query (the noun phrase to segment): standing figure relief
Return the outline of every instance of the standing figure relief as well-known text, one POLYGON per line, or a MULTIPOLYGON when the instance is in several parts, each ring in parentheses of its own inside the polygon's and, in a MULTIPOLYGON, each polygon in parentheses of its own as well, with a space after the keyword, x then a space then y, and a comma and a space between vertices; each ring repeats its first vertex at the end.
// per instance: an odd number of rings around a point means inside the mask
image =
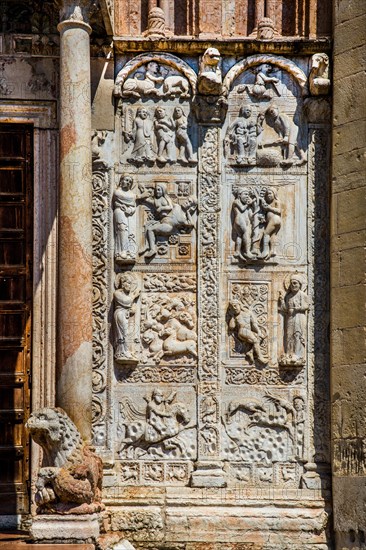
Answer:
POLYGON ((127 363, 136 364, 139 360, 134 354, 135 345, 140 340, 136 338, 135 323, 131 323, 131 318, 136 314, 136 303, 140 295, 140 291, 138 287, 137 282, 132 274, 128 272, 117 274, 116 279, 114 297, 114 357, 116 362, 121 363, 127 363))
POLYGON ((116 262, 123 263, 127 263, 134 262, 136 255, 136 219, 137 197, 133 190, 133 179, 129 176, 121 176, 119 183, 113 195, 112 204, 114 212, 114 257, 116 262))
POLYGON ((263 261, 267 261, 276 256, 276 237, 281 227, 281 204, 274 189, 270 188, 255 188, 252 187, 248 188, 239 188, 234 190, 235 199, 232 206, 233 216, 233 236, 235 244, 234 257, 240 261, 244 262, 263 261))
POLYGON ((306 364, 307 317, 307 312, 309 309, 308 297, 302 289, 304 285, 303 277, 298 274, 293 274, 290 278, 285 297, 280 291, 279 298, 279 312, 283 314, 284 318, 284 340, 283 344, 284 352, 279 360, 279 364, 283 366, 292 367, 302 366, 306 364))
POLYGON ((128 154, 127 161, 133 164, 141 164, 145 163, 153 165, 156 162, 161 165, 170 164, 177 162, 184 165, 193 165, 197 164, 196 156, 193 152, 193 148, 191 140, 188 133, 189 126, 187 117, 184 110, 181 106, 169 107, 158 105, 151 113, 147 107, 138 107, 133 121, 129 122, 129 129, 122 131, 124 141, 128 144, 132 143, 132 148, 128 154))

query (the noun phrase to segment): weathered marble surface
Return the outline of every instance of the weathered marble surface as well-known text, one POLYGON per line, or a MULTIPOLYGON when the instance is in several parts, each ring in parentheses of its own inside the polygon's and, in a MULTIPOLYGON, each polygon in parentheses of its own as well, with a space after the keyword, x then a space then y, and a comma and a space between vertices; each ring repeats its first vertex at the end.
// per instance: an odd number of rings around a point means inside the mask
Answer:
MULTIPOLYGON (((107 132, 96 149, 94 168, 95 277, 94 350, 109 348, 108 355, 96 353, 94 367, 94 442, 109 464, 105 472, 105 496, 113 531, 134 541, 190 542, 188 524, 194 521, 193 540, 228 542, 236 549, 242 540, 259 548, 275 548, 281 532, 289 548, 295 548, 298 535, 302 531, 303 548, 328 544, 329 469, 326 324, 322 316, 326 308, 327 214, 325 190, 328 182, 326 124, 322 109, 303 106, 308 96, 312 58, 290 59, 273 55, 255 55, 239 60, 210 54, 221 72, 210 71, 207 57, 183 59, 157 52, 117 60, 115 133, 107 132), (268 490, 281 507, 290 498, 293 511, 281 509, 268 516, 268 490), (237 489, 254 501, 244 514, 244 498, 235 496, 237 489), (225 495, 225 506, 215 501, 217 494, 225 495), (267 535, 273 538, 267 547, 262 541, 267 535), (168 517, 160 515, 164 505, 168 517)), ((313 78, 312 91, 320 91, 313 78)))

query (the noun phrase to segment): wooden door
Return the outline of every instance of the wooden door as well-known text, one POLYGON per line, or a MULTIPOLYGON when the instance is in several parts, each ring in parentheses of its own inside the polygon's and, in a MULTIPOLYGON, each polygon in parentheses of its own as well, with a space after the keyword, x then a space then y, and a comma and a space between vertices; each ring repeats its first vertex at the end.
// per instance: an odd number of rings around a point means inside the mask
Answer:
POLYGON ((0 514, 17 514, 27 512, 29 507, 29 441, 24 426, 30 411, 31 351, 32 274, 32 247, 33 243, 32 226, 33 192, 33 127, 29 125, 9 124, 0 124, 0 514))

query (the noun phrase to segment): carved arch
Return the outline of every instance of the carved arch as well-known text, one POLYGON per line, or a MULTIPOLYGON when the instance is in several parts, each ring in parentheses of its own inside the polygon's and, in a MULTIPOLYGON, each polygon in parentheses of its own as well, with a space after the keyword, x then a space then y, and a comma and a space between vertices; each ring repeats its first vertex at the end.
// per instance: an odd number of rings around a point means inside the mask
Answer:
POLYGON ((228 72, 225 77, 223 84, 227 94, 229 92, 235 79, 243 72, 249 68, 264 63, 269 63, 277 66, 291 74, 299 86, 303 96, 308 95, 307 78, 304 72, 293 62, 280 56, 268 55, 262 54, 264 55, 256 55, 250 56, 236 63, 228 72))
POLYGON ((120 97, 122 92, 123 84, 130 74, 141 66, 151 61, 155 61, 155 62, 168 65, 183 74, 188 80, 192 88, 193 96, 196 93, 197 75, 189 65, 176 56, 166 53, 151 52, 138 55, 128 62, 126 64, 117 75, 114 88, 114 95, 120 97))

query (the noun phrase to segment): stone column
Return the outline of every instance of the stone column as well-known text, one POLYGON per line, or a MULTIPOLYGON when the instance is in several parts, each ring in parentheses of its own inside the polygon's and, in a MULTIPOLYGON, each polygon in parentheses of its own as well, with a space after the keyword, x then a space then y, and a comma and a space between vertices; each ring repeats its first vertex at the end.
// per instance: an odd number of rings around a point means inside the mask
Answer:
POLYGON ((56 404, 64 409, 77 426, 83 438, 89 441, 91 432, 92 366, 92 189, 90 67, 89 35, 92 29, 85 21, 82 2, 72 5, 68 2, 64 2, 62 22, 58 26, 61 38, 60 69, 60 182, 59 205, 59 253, 57 333, 57 355, 56 404))
POLYGON ((366 351, 365 331, 366 317, 365 303, 366 297, 365 272, 366 258, 365 250, 366 236, 366 193, 365 174, 366 168, 365 95, 366 81, 362 65, 356 61, 366 56, 366 4, 361 0, 334 3, 334 69, 333 138, 331 218, 331 351, 333 503, 334 525, 337 550, 365 548, 366 532, 366 365, 365 359, 366 351))

